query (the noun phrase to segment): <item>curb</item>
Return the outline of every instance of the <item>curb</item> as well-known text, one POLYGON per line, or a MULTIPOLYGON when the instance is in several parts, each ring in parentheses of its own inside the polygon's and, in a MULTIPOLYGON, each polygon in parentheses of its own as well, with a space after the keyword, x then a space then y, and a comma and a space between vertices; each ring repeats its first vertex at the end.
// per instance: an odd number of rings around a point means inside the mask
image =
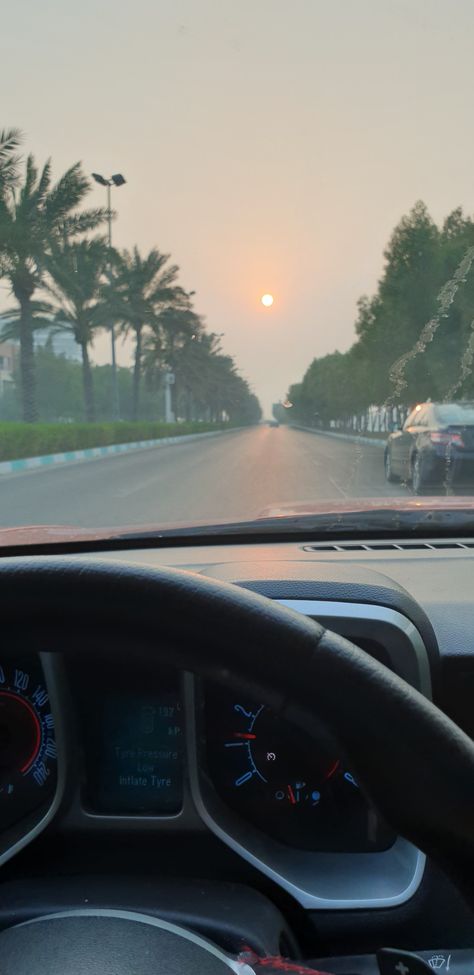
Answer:
POLYGON ((291 427, 311 433, 315 435, 328 437, 358 444, 365 444, 381 448, 385 448, 386 444, 386 438, 371 438, 359 435, 344 434, 323 430, 292 424, 291 427))
POLYGON ((28 470, 51 467, 56 465, 103 457, 130 452, 137 449, 144 449, 177 444, 236 431, 242 428, 233 428, 228 430, 207 431, 203 433, 191 434, 125 443, 83 449, 0 462, 0 475, 22 472, 28 470))

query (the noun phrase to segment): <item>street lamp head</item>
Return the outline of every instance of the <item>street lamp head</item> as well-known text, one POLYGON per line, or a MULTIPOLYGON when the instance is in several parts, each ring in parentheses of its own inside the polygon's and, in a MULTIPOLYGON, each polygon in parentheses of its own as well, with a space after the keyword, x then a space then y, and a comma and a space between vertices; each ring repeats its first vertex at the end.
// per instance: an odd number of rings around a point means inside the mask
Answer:
POLYGON ((109 180, 100 174, 96 173, 92 173, 91 175, 96 182, 103 186, 111 186, 112 184, 118 187, 124 185, 126 181, 123 175, 119 173, 112 175, 109 180))
POLYGON ((110 185, 109 180, 106 179, 101 175, 97 173, 93 173, 91 174, 94 180, 101 185, 106 186, 110 185))

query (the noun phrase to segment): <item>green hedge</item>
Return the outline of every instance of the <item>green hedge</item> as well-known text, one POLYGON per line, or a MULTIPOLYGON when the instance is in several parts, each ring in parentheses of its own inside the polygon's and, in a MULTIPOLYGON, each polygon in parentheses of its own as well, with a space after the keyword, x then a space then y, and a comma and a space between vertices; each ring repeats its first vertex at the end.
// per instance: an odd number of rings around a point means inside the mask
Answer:
POLYGON ((141 422, 95 423, 31 424, 16 422, 0 422, 0 461, 18 459, 109 445, 213 431, 233 428, 231 423, 207 423, 195 422, 172 424, 153 422, 141 422))

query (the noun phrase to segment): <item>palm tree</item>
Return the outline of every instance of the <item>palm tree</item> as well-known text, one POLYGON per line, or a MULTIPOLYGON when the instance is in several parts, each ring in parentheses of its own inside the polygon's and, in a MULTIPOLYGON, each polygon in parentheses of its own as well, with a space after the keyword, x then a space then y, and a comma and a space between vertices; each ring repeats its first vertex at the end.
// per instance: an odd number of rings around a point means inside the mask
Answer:
POLYGON ((144 344, 144 361, 145 375, 151 388, 157 388, 167 368, 175 374, 175 382, 173 386, 173 411, 177 417, 179 413, 189 419, 203 419, 217 422, 225 418, 241 422, 257 422, 261 414, 260 407, 246 380, 239 375, 233 358, 222 353, 219 333, 206 332, 202 318, 192 310, 189 300, 182 306, 169 306, 160 313, 146 337, 144 344))
POLYGON ((193 419, 193 409, 198 408, 202 418, 208 418, 211 408, 211 393, 212 379, 220 351, 220 336, 213 333, 207 333, 204 329, 202 323, 199 319, 198 324, 184 337, 175 353, 175 360, 174 371, 178 378, 177 392, 181 395, 185 418, 193 419))
POLYGON ((202 319, 192 309, 189 294, 182 292, 182 299, 164 307, 156 316, 144 342, 144 367, 149 384, 156 387, 165 370, 175 373, 175 382, 172 388, 173 411, 176 416, 178 412, 178 403, 182 382, 185 383, 185 375, 183 366, 192 347, 192 343, 196 341, 203 331, 202 319))
POLYGON ((106 290, 114 319, 121 324, 121 330, 126 334, 133 331, 135 339, 135 349, 133 383, 132 419, 137 420, 139 416, 140 392, 142 372, 143 334, 146 328, 155 326, 160 311, 165 305, 185 299, 185 291, 175 283, 179 269, 176 265, 167 265, 170 255, 162 254, 155 247, 144 257, 135 246, 132 252, 124 250, 114 262, 114 272, 110 285, 106 290))
POLYGON ((96 330, 107 322, 107 313, 102 297, 103 276, 109 264, 110 256, 109 248, 105 240, 99 238, 52 245, 51 254, 46 257, 46 265, 50 278, 49 288, 55 299, 56 314, 55 319, 59 328, 71 331, 80 347, 82 355, 82 371, 85 418, 89 422, 95 421, 95 408, 93 380, 89 351, 96 330))
POLYGON ((53 187, 50 161, 38 172, 33 156, 28 155, 23 180, 19 188, 12 179, 12 165, 6 185, 0 193, 0 275, 7 278, 19 308, 18 335, 20 342, 20 367, 23 420, 33 423, 37 418, 34 348, 34 335, 33 296, 44 284, 46 258, 55 243, 68 240, 89 231, 106 219, 107 210, 99 209, 77 212, 89 189, 89 184, 79 163, 72 166, 53 187))

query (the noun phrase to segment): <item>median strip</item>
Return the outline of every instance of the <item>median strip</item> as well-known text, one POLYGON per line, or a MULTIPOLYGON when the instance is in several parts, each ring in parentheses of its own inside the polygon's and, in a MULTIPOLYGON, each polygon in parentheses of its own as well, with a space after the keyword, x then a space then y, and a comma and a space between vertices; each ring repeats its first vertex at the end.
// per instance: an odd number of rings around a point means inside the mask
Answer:
POLYGON ((79 461, 105 457, 122 453, 127 453, 139 449, 146 449, 189 442, 216 436, 223 433, 234 432, 241 428, 223 429, 198 433, 172 436, 126 443, 120 443, 103 446, 93 447, 50 454, 9 460, 0 462, 0 475, 15 473, 79 461))

